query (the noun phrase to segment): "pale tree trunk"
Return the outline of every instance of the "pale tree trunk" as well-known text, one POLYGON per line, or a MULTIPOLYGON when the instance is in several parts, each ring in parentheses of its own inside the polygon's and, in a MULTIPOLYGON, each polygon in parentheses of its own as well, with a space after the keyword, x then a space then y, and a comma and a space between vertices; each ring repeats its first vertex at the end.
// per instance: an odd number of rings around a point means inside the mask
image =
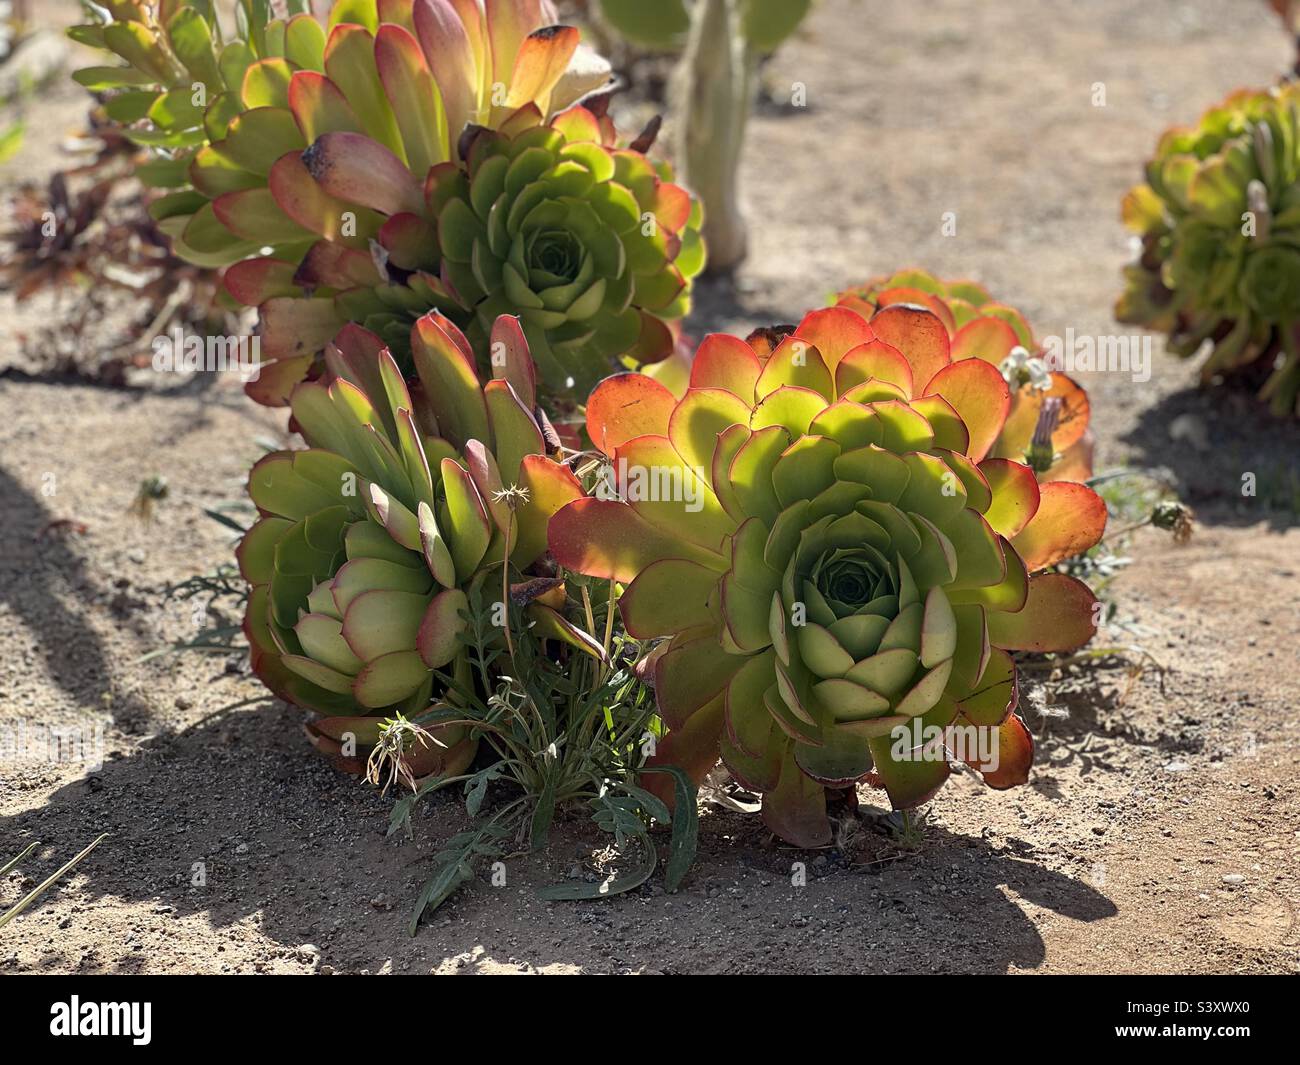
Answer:
POLYGON ((747 226, 740 200, 739 169, 757 64, 739 34, 734 32, 733 0, 698 0, 703 9, 695 17, 682 68, 681 99, 677 137, 677 155, 684 183, 703 201, 705 216, 704 232, 710 274, 733 271, 746 257, 748 246, 747 226))

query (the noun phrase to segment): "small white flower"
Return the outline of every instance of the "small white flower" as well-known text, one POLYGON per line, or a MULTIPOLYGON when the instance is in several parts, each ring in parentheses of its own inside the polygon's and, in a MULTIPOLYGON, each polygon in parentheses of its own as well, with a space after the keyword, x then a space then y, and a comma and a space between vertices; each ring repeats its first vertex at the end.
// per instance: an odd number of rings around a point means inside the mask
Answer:
POLYGON ((1010 383, 1021 374, 1029 360, 1029 353, 1023 346, 1015 346, 1002 361, 999 367, 1000 371, 1006 380, 1010 383))
POLYGON ((1003 377, 1014 390, 1028 384, 1037 390, 1048 390, 1051 386, 1051 376, 1045 362, 1041 359, 1031 356, 1028 350, 1022 346, 1017 345, 999 365, 999 369, 1003 377))
POLYGON ((1029 382, 1034 389, 1044 391, 1049 390, 1052 386, 1052 380, 1051 375, 1044 361, 1040 359, 1032 358, 1028 360, 1027 367, 1029 375, 1029 382))

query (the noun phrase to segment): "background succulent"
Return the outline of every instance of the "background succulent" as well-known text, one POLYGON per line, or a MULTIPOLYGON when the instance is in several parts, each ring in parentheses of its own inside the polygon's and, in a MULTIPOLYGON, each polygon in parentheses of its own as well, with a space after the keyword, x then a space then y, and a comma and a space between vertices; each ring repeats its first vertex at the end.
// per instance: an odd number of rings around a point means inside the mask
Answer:
POLYGON ((308 13, 267 21, 267 5, 245 2, 240 36, 223 46, 202 5, 182 11, 143 9, 144 22, 123 21, 90 30, 133 65, 80 75, 90 87, 149 81, 113 100, 121 121, 148 120, 134 135, 170 150, 142 176, 172 190, 153 210, 184 256, 229 267, 226 286, 240 302, 261 308, 262 356, 273 363, 248 390, 259 402, 282 406, 297 382, 318 372, 324 347, 345 323, 358 323, 383 337, 404 370, 409 369, 406 340, 413 322, 431 308, 450 316, 467 332, 482 367, 488 367, 487 335, 498 313, 520 314, 548 388, 587 388, 625 356, 645 362, 671 352, 674 322, 689 308, 689 279, 703 267, 699 207, 643 158, 652 137, 620 147, 602 99, 578 107, 574 101, 609 82, 609 65, 582 46, 576 28, 552 25, 555 11, 542 0, 354 0, 332 6, 326 26, 308 13), (192 104, 193 92, 213 84, 203 109, 192 104), (182 42, 197 55, 176 60, 182 42))
POLYGON ((1296 42, 1297 56, 1292 72, 1300 77, 1300 4, 1293 0, 1267 0, 1270 6, 1280 18, 1284 31, 1296 42))
POLYGON ((680 101, 675 126, 675 154, 685 183, 701 198, 705 208, 704 236, 708 247, 710 268, 716 271, 734 270, 748 253, 748 228, 741 202, 739 173, 749 115, 756 98, 760 63, 793 34, 812 7, 812 0, 613 0, 599 0, 600 16, 632 43, 658 50, 682 52, 675 88, 680 101))
POLYGON ((1012 403, 1009 387, 994 365, 974 357, 953 361, 948 330, 936 313, 910 304, 893 304, 866 319, 844 306, 811 312, 793 331, 760 330, 747 343, 723 334, 707 337, 693 361, 689 391, 680 399, 644 374, 619 375, 602 382, 586 408, 590 438, 610 460, 621 499, 588 498, 566 505, 550 523, 551 554, 569 569, 629 583, 619 603, 629 635, 670 638, 656 653, 656 697, 670 731, 657 756, 701 778, 720 756, 739 779, 763 795, 763 819, 781 837, 807 847, 830 842, 825 789, 868 779, 885 787, 895 807, 908 808, 931 798, 950 773, 943 751, 920 757, 910 741, 898 747, 897 726, 967 724, 996 742, 997 759, 973 762, 990 785, 1004 788, 1026 781, 1033 740, 1017 716, 1016 673, 1010 650, 1070 650, 1086 644, 1096 630, 1095 597, 1079 580, 1044 569, 1097 543, 1104 529, 1107 508, 1091 489, 1064 480, 1040 485, 1032 470, 1014 459, 990 456, 1012 403))
MULTIPOLYGON (((869 318, 880 308, 902 303, 924 306, 941 320, 948 334, 952 361, 976 357, 997 366, 1010 387, 1012 403, 1001 433, 990 449, 989 455, 1031 464, 1041 481, 1064 480, 1085 481, 1092 476, 1093 440, 1089 430, 1090 404, 1087 392, 1068 375, 1050 368, 1025 317, 1017 309, 995 301, 983 286, 973 281, 942 281, 923 270, 911 269, 875 279, 838 295, 837 303, 869 318), (1040 427, 1050 446, 1034 449, 1034 438, 1040 427)), ((917 395, 924 392, 925 382, 912 383, 917 395)))
MULTIPOLYGON (((464 337, 445 319, 433 312, 417 321, 410 340, 418 382, 410 388, 380 339, 356 326, 346 327, 326 354, 333 380, 299 383, 292 396, 292 412, 309 449, 274 453, 259 462, 250 473, 249 492, 262 517, 240 542, 240 570, 251 585, 245 624, 255 672, 277 696, 325 715, 308 729, 321 748, 336 754, 347 732, 362 746, 376 741, 384 717, 421 712, 444 693, 433 671, 443 671, 472 686, 462 641, 469 586, 491 579, 498 590, 508 579, 504 559, 521 575, 546 551, 546 518, 582 492, 570 471, 548 458, 544 432, 535 414, 534 370, 516 320, 504 318, 494 333, 504 355, 494 379, 481 385, 464 337)), ((439 733, 445 745, 419 751, 423 771, 457 772, 473 755, 473 742, 454 725, 439 733)), ((548 635, 565 633, 563 619, 546 600, 531 604, 548 635)))
POLYGON ((1125 271, 1126 289, 1116 305, 1116 318, 1168 333, 1170 350, 1187 357, 1196 353, 1207 340, 1213 347, 1202 368, 1202 379, 1237 378, 1257 387, 1277 415, 1296 415, 1300 398, 1300 83, 1269 91, 1238 91, 1204 114, 1195 127, 1176 127, 1164 133, 1146 170, 1146 182, 1131 189, 1123 203, 1124 222, 1140 239, 1140 256, 1125 271))

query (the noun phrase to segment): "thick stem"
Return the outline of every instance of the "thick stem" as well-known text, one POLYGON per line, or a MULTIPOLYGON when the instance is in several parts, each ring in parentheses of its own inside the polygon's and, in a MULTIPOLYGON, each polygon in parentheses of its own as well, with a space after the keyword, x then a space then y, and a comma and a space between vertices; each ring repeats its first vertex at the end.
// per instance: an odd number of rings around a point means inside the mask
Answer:
POLYGON ((739 169, 757 65, 737 33, 733 33, 733 0, 700 0, 683 62, 681 91, 682 99, 677 134, 677 156, 685 183, 703 201, 705 218, 703 231, 708 251, 708 271, 714 274, 732 271, 745 259, 748 249, 747 226, 740 201, 739 169))

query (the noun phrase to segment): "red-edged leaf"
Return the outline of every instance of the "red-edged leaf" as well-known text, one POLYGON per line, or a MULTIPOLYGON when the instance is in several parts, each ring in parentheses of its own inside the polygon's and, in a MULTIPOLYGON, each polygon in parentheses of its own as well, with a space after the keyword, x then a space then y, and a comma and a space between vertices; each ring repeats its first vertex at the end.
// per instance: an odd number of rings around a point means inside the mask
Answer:
POLYGON ((257 306, 271 298, 296 295, 299 287, 294 283, 295 263, 265 257, 245 260, 232 265, 224 272, 223 281, 226 289, 237 301, 246 306, 257 306))
POLYGON ((377 241, 388 254, 388 263, 404 270, 414 271, 437 269, 439 256, 436 228, 420 216, 410 213, 401 213, 388 218, 379 229, 377 241))
MULTIPOLYGON (((422 0, 414 6, 414 23, 416 35, 441 92, 453 149, 456 142, 475 110, 476 87, 479 83, 479 73, 476 69, 475 53, 466 24, 450 0, 422 0)), ((480 13, 475 9, 472 23, 478 23, 480 13)), ((491 83, 493 78, 485 76, 484 81, 491 83)), ((469 29, 476 30, 476 25, 470 25, 469 29)))
POLYGON ((1013 537, 1023 529, 1037 511, 1040 498, 1039 484, 1032 469, 1021 462, 1000 458, 990 458, 979 464, 978 468, 988 482, 993 501, 984 516, 993 529, 1004 537, 1013 537))
MULTIPOLYGON (((564 73, 580 43, 581 33, 576 27, 553 25, 534 30, 523 41, 515 58, 506 107, 517 108, 535 102, 543 113, 549 112, 551 92, 564 73)), ((505 71, 498 70, 498 76, 504 76, 505 71)))
POLYGON ((341 90, 323 74, 313 71, 303 70, 295 73, 289 84, 288 105, 306 142, 311 143, 327 132, 364 132, 361 123, 341 90))
POLYGON ((1008 716, 1001 725, 993 729, 993 748, 997 757, 985 763, 967 758, 968 764, 981 773, 986 784, 999 791, 1027 783, 1034 755, 1034 744, 1032 735, 1018 716, 1013 713, 1008 716))
POLYGON ((755 386, 762 371, 762 365, 751 346, 738 338, 727 334, 709 334, 697 349, 691 368, 690 384, 692 388, 720 388, 729 391, 747 403, 753 403, 755 396, 755 386))
POLYGON ((985 457, 1001 432, 1011 405, 1010 391, 1000 372, 990 364, 977 360, 964 360, 946 365, 936 373, 925 388, 925 395, 941 395, 957 412, 969 432, 970 440, 966 454, 977 463, 985 457))
POLYGON ((763 796, 762 818, 766 826, 780 837, 797 846, 807 848, 823 847, 831 841, 832 835, 825 808, 826 794, 823 786, 806 775, 799 767, 792 756, 788 755, 782 765, 777 787, 763 796))
POLYGON ((840 361, 852 350, 871 341, 879 334, 859 315, 845 307, 829 307, 812 311, 801 321, 795 331, 797 336, 818 349, 827 368, 833 375, 840 361))
POLYGON ((432 166, 448 161, 450 154, 449 132, 440 94, 418 42, 410 32, 398 25, 388 24, 378 27, 375 38, 375 65, 398 124, 410 169, 416 175, 425 175, 432 166))
POLYGON ((314 356, 309 355, 293 358, 285 358, 261 364, 258 379, 249 381, 244 387, 245 392, 253 401, 265 406, 276 407, 288 406, 290 396, 294 388, 306 378, 314 362, 314 356))
POLYGON ((899 350, 881 340, 874 340, 853 348, 840 362, 835 371, 835 388, 837 396, 842 396, 855 386, 873 379, 897 386, 908 399, 913 395, 913 381, 911 365, 899 350))
POLYGON ((944 324, 950 336, 956 329, 956 323, 952 312, 948 305, 939 297, 920 289, 904 287, 896 287, 881 291, 875 298, 876 305, 880 308, 901 303, 908 303, 924 307, 936 315, 944 324))
POLYGON ((613 501, 587 498, 578 500, 561 509, 550 521, 548 536, 551 553, 560 564, 579 573, 628 583, 655 561, 666 558, 679 558, 696 561, 721 572, 726 563, 720 555, 711 553, 653 526, 625 504, 613 501))
POLYGON ((519 483, 528 493, 528 501, 516 510, 519 525, 517 541, 512 554, 512 560, 521 570, 527 567, 548 550, 549 527, 552 517, 570 503, 583 498, 583 487, 570 470, 540 455, 526 455, 520 465, 519 483))
POLYGON ((960 328, 952 338, 951 355, 954 361, 975 358, 998 366, 1020 342, 1014 330, 1005 320, 993 317, 979 317, 973 319, 960 328))
POLYGON ((368 253, 328 241, 318 241, 308 252, 295 275, 295 280, 301 285, 312 288, 325 287, 342 290, 358 287, 371 287, 379 285, 382 280, 372 258, 368 253))
MULTIPOLYGON (((647 760, 647 766, 673 765, 680 767, 696 784, 700 784, 718 761, 718 747, 724 724, 725 699, 719 694, 681 725, 658 742, 655 754, 647 760)), ((675 803, 675 786, 670 775, 661 772, 645 774, 640 779, 641 786, 656 795, 672 809, 675 803)))
POLYGON ((719 574, 713 569, 682 559, 662 559, 645 568, 624 592, 619 601, 620 610, 629 634, 640 639, 650 639, 669 635, 710 623, 710 601, 718 589, 719 574))
POLYGON ((411 331, 411 347, 416 370, 424 390, 424 398, 433 411, 440 433, 460 449, 471 438, 492 445, 485 401, 473 357, 466 354, 449 328, 455 327, 439 312, 431 312, 418 319, 411 331))
POLYGON ((601 139, 600 125, 595 116, 587 109, 579 105, 574 105, 553 117, 550 124, 552 128, 563 133, 567 142, 572 143, 590 142, 599 143, 601 139))
POLYGON ((508 380, 525 407, 531 412, 536 405, 536 371, 519 318, 512 315, 501 315, 494 321, 490 338, 490 359, 494 378, 508 380))
POLYGON ((929 310, 906 304, 897 304, 882 309, 871 319, 870 326, 875 337, 899 350, 911 366, 914 391, 923 393, 934 375, 951 362, 948 331, 941 320, 929 310))
POLYGON ((586 413, 588 433, 594 445, 605 454, 612 456, 616 448, 639 436, 648 435, 667 436, 670 420, 677 401, 671 392, 656 381, 642 374, 627 373, 613 376, 601 382, 588 400, 586 413))
POLYGON ((325 298, 306 299, 286 298, 273 298, 260 306, 260 327, 262 354, 268 358, 275 359, 306 354, 314 355, 321 352, 345 323, 331 299, 325 298))
POLYGON ((679 233, 688 223, 693 206, 690 194, 682 187, 671 182, 659 181, 656 186, 656 194, 654 212, 660 226, 679 233))
POLYGON ((1041 485, 1039 506, 1031 521, 1010 541, 1031 573, 1086 551, 1102 538, 1107 520, 1107 505, 1092 489, 1077 483, 1061 481, 1041 485))
POLYGON ((1025 606, 1018 613, 988 612, 989 639, 994 646, 1009 650, 1047 651, 1073 651, 1087 644, 1096 632, 1098 619, 1095 607, 1097 600, 1089 588, 1080 581, 1065 574, 1044 573, 1031 577, 1025 606))
POLYGON ((348 132, 333 132, 319 137, 304 153, 302 159, 311 175, 326 193, 347 203, 368 207, 388 215, 406 212, 421 213, 424 207, 423 186, 401 160, 385 146, 363 134, 348 132))

